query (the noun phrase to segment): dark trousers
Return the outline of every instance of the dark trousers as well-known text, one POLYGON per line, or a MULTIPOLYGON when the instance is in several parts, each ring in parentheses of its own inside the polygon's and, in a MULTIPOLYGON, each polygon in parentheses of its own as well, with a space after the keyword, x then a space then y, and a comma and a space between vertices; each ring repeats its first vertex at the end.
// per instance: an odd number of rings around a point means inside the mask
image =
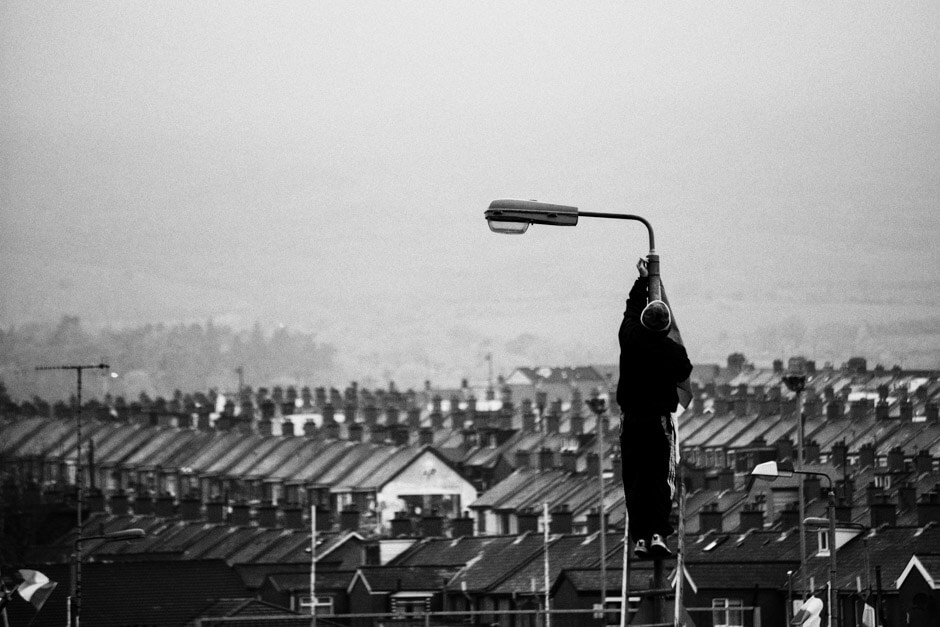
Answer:
POLYGON ((629 518, 629 528, 631 539, 635 542, 641 539, 649 540, 653 534, 660 534, 664 539, 674 532, 670 521, 673 487, 669 484, 675 480, 675 464, 671 417, 623 415, 622 420, 621 445, 623 482, 629 518))

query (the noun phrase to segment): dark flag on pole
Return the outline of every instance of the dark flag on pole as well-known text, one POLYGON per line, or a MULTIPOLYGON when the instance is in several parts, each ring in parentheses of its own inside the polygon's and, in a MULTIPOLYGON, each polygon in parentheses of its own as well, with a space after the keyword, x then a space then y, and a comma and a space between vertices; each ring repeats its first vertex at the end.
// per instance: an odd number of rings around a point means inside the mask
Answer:
MULTIPOLYGON (((667 336, 680 345, 684 346, 680 331, 677 324, 674 310, 668 299, 664 287, 660 280, 660 291, 662 301, 669 307, 672 324, 667 336)), ((690 377, 677 385, 677 390, 679 401, 683 408, 687 408, 692 400, 692 394, 690 377)))

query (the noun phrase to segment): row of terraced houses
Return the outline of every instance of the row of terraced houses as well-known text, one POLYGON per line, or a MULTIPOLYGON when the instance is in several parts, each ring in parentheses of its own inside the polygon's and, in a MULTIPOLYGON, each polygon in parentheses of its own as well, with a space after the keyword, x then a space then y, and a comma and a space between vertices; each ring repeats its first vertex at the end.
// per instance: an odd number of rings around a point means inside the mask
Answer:
MULTIPOLYGON (((438 389, 428 384, 420 391, 306 388, 176 394, 173 399, 91 402, 82 411, 82 457, 78 464, 76 414, 61 407, 55 416, 39 415, 29 403, 4 410, 0 451, 3 476, 3 575, 18 567, 35 568, 65 583, 74 544, 75 484, 80 465, 85 487, 85 536, 142 527, 147 537, 135 543, 84 542, 84 620, 90 624, 161 625, 218 624, 226 617, 258 616, 259 625, 295 619, 314 608, 325 616, 367 612, 395 614, 403 625, 429 611, 473 611, 474 624, 535 625, 539 617, 502 611, 544 609, 546 594, 554 610, 588 610, 605 598, 610 623, 619 624, 625 510, 621 485, 617 407, 595 416, 585 401, 607 395, 618 374, 615 365, 572 368, 520 368, 491 386, 438 389), (311 544, 315 544, 315 595, 310 582, 311 544)), ((806 557, 801 559, 797 481, 755 482, 748 472, 762 461, 796 458, 798 402, 780 380, 788 368, 800 366, 809 376, 803 399, 804 467, 831 477, 836 492, 839 626, 859 626, 864 604, 873 604, 887 625, 936 625, 940 603, 940 383, 937 372, 874 368, 857 358, 836 369, 798 358, 759 369, 735 354, 725 364, 695 366, 692 404, 678 416, 686 497, 683 517, 686 602, 695 625, 783 627, 796 601, 810 593, 825 597, 830 551, 825 533, 805 528, 806 557)), ((637 622, 647 615, 650 563, 630 563, 628 606, 637 622)), ((813 475, 804 480, 805 515, 824 518, 828 512, 826 484, 813 475)), ((59 586, 35 621, 34 626, 64 622, 66 585, 59 586)), ((604 624, 588 613, 554 616, 553 624, 604 624)), ((341 623, 371 625, 375 619, 360 618, 341 623)))

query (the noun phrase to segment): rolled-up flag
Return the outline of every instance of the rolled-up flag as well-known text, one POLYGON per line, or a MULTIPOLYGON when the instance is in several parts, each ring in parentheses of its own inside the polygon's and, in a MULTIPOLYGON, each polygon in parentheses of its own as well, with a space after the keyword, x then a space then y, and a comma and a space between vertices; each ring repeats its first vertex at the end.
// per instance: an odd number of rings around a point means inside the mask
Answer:
MULTIPOLYGON (((675 313, 666 295, 665 289, 660 281, 660 288, 661 300, 669 307, 672 323, 668 333, 668 337, 680 345, 684 345, 676 320, 675 313)), ((692 400, 691 378, 687 378, 686 380, 677 384, 677 392, 679 401, 683 408, 687 408, 692 400)))

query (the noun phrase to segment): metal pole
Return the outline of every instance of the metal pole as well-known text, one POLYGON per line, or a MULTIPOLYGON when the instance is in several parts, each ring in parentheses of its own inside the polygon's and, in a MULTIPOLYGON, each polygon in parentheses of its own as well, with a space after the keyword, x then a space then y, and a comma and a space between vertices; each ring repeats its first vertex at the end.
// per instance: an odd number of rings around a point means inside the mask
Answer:
POLYGON ((588 212, 578 210, 578 217, 593 217, 613 219, 620 219, 638 221, 644 224, 648 232, 650 253, 655 255, 655 242, 653 229, 650 223, 644 218, 640 216, 632 214, 622 214, 602 212, 588 212))
MULTIPOLYGON (((800 545, 800 565, 802 585, 801 597, 805 603, 808 589, 806 561, 807 552, 804 521, 806 516, 805 509, 804 475, 800 475, 798 482, 798 505, 800 545)), ((796 393, 798 429, 798 461, 801 468, 804 464, 804 434, 803 401, 802 389, 797 389, 796 393)))
POLYGON ((546 627, 550 627, 551 623, 549 585, 549 506, 547 501, 543 505, 544 527, 543 539, 544 543, 544 571, 545 593, 545 623, 546 627))
POLYGON ((311 614, 311 627, 316 627, 317 622, 316 609, 316 586, 315 582, 316 572, 316 545, 317 525, 316 514, 317 504, 314 502, 311 506, 311 555, 310 578, 311 614))
POLYGON ((83 485, 82 440, 82 367, 76 370, 77 376, 77 412, 76 416, 77 436, 76 484, 77 494, 77 537, 75 545, 76 562, 75 579, 75 604, 74 621, 75 627, 80 627, 81 599, 82 554, 81 549, 82 533, 83 485))
POLYGON ((837 575, 836 538, 835 511, 835 494, 832 485, 831 479, 827 476, 829 480, 829 492, 828 496, 829 504, 829 555, 830 559, 829 612, 830 627, 840 627, 839 616, 839 604, 836 579, 837 575))
POLYGON ((77 377, 77 390, 76 433, 77 437, 76 452, 76 523, 77 527, 75 545, 75 568, 72 587, 73 593, 71 601, 74 609, 70 608, 70 627, 80 627, 81 598, 82 556, 81 550, 84 496, 83 491, 82 436, 82 374, 85 369, 109 369, 109 365, 104 363, 92 365, 41 366, 36 368, 37 371, 52 370, 75 370, 77 377))
POLYGON ((605 427, 603 413, 597 413, 598 468, 599 494, 599 544, 600 550, 601 592, 600 597, 601 609, 604 622, 601 624, 606 624, 606 527, 605 504, 605 489, 603 471, 603 465, 605 442, 605 427))
POLYGON ((787 624, 789 625, 793 617, 793 600, 792 602, 793 592, 792 580, 793 570, 787 572, 787 609, 786 607, 787 624))
MULTIPOLYGON (((664 589, 663 564, 662 558, 653 559, 653 581, 652 588, 658 591, 664 589)), ((654 615, 659 623, 666 623, 664 594, 659 593, 652 595, 653 609, 654 615)))
MULTIPOLYGON (((684 516, 685 501, 684 478, 684 467, 680 465, 677 489, 678 491, 678 522, 677 553, 677 573, 675 599, 674 626, 679 627, 682 623, 683 592, 685 568, 684 561, 684 537, 685 533, 684 516)), ((678 432, 676 436, 678 439, 678 432)))
POLYGON ((620 627, 626 627, 629 610, 629 603, 628 599, 629 591, 629 570, 628 566, 629 562, 629 512, 625 509, 625 514, 623 544, 622 583, 621 581, 621 606, 620 627))

